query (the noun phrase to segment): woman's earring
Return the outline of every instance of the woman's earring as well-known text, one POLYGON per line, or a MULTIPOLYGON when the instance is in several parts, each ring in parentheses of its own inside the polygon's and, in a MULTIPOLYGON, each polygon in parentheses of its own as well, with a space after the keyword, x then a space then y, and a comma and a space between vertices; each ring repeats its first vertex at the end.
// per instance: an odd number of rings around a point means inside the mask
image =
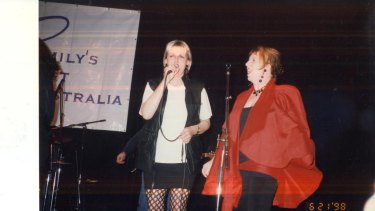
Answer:
POLYGON ((264 78, 264 75, 266 71, 266 70, 265 68, 262 75, 261 76, 261 80, 260 78, 259 83, 261 83, 263 78, 264 78))

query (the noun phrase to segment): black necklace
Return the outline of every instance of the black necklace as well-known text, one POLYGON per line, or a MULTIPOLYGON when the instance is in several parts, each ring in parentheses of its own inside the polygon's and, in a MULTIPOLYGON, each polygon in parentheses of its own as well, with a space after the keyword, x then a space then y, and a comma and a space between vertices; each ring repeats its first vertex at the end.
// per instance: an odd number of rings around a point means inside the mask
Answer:
POLYGON ((254 89, 253 94, 256 96, 260 95, 259 94, 263 92, 264 88, 263 86, 261 89, 257 90, 254 89))

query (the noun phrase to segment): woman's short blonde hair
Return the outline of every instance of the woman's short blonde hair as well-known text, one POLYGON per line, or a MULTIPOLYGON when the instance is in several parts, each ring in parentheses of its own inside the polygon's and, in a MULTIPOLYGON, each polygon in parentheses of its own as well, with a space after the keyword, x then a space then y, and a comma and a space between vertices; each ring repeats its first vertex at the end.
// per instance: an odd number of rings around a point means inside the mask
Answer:
POLYGON ((168 54, 168 53, 172 47, 181 47, 185 49, 186 51, 187 61, 187 65, 185 69, 185 73, 186 75, 189 71, 191 67, 192 63, 192 56, 190 48, 187 43, 181 40, 172 40, 174 41, 170 41, 166 46, 163 58, 163 66, 165 66, 167 65, 167 61, 166 61, 168 54))
POLYGON ((280 59, 280 52, 274 48, 261 46, 257 46, 257 47, 252 49, 249 54, 249 56, 254 53, 258 53, 260 63, 262 66, 262 68, 266 66, 268 64, 270 64, 271 68, 271 73, 273 78, 275 78, 279 75, 283 73, 284 70, 283 70, 280 59))

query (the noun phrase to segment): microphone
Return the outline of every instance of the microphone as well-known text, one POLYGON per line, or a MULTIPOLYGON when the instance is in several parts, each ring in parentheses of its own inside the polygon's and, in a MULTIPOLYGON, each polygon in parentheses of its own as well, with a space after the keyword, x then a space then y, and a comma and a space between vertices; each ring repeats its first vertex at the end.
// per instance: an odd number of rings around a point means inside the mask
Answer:
POLYGON ((231 63, 226 63, 225 65, 225 69, 228 70, 230 70, 232 65, 231 63))
POLYGON ((69 73, 61 71, 59 71, 59 75, 69 75, 69 73))
POLYGON ((225 66, 226 71, 226 75, 230 75, 230 72, 232 64, 230 63, 226 63, 225 66))
MULTIPOLYGON (((165 76, 164 75, 165 81, 164 82, 164 86, 163 93, 166 88, 167 84, 167 80, 166 80, 168 75, 172 73, 172 70, 168 70, 165 76)), ((169 79, 169 81, 168 84, 170 81, 169 79)))

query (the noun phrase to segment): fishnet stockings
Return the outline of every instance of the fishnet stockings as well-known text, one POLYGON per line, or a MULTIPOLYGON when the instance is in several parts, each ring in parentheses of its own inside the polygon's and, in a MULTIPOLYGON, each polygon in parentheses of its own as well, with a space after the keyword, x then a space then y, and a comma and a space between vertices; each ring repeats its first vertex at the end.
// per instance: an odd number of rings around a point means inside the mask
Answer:
MULTIPOLYGON (((187 202, 189 196, 190 190, 186 189, 178 188, 172 188, 170 191, 170 211, 184 211, 186 210, 187 202)), ((151 211, 159 211, 164 210, 165 204, 165 198, 167 191, 167 189, 147 189, 146 192, 148 200, 148 210, 151 211)))
POLYGON ((187 200, 189 196, 190 191, 188 189, 176 188, 172 188, 170 191, 170 201, 171 199, 170 206, 170 210, 173 211, 184 211, 186 210, 187 200))
POLYGON ((148 201, 148 210, 151 211, 159 211, 164 210, 164 201, 167 190, 168 189, 146 189, 146 193, 148 201))

